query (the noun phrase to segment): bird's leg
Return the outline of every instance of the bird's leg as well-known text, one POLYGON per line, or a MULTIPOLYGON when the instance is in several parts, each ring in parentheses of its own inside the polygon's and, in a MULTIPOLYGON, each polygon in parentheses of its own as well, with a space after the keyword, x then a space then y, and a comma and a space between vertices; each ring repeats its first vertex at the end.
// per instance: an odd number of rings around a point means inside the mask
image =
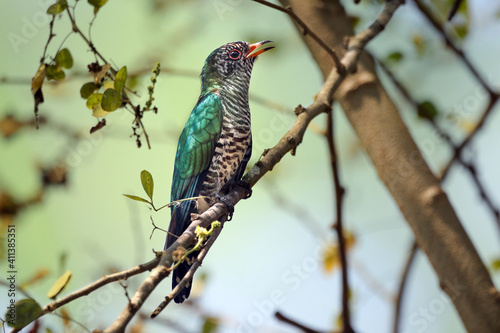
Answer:
POLYGON ((249 183, 243 180, 231 180, 226 183, 221 191, 222 192, 227 194, 232 189, 235 187, 243 187, 246 191, 246 196, 242 199, 247 199, 251 197, 252 193, 252 191, 251 187, 249 183))
POLYGON ((218 192, 215 196, 215 200, 216 202, 224 204, 226 207, 228 212, 227 217, 227 221, 231 221, 234 211, 234 205, 232 201, 226 196, 223 195, 219 193, 218 192))

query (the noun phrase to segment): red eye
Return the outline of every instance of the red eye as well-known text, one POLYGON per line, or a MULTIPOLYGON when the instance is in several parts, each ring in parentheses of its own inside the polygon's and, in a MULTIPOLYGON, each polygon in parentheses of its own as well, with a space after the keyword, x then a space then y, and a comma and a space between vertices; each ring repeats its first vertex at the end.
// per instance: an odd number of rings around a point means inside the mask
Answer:
POLYGON ((239 50, 235 49, 234 49, 230 51, 229 55, 230 59, 235 60, 239 59, 241 55, 241 52, 239 50))

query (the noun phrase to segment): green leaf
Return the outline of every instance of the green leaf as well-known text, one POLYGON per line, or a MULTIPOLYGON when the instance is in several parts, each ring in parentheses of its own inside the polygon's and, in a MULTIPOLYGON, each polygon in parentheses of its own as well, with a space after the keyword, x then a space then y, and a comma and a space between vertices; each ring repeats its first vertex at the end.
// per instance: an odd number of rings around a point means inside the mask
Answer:
POLYGON ((93 6, 94 6, 94 15, 96 15, 99 9, 106 4, 108 0, 88 0, 88 3, 93 6))
POLYGON ((403 57, 403 54, 400 52, 394 52, 387 56, 386 60, 389 62, 393 63, 397 63, 401 61, 403 57))
POLYGON ((50 6, 47 11, 47 14, 51 15, 55 15, 59 14, 65 10, 68 6, 67 4, 67 0, 60 0, 55 4, 50 6))
POLYGON ((114 89, 108 88, 104 93, 102 99, 101 105, 104 111, 114 111, 119 108, 122 104, 122 97, 120 93, 114 89))
POLYGON ((68 270, 59 278, 49 290, 46 296, 52 299, 55 299, 58 294, 64 289, 69 282, 72 276, 72 274, 70 270, 68 270))
POLYGON ((32 322, 39 317, 42 311, 41 307, 37 302, 32 299, 24 299, 8 306, 7 307, 7 311, 5 315, 6 320, 9 326, 15 328, 22 328, 32 322), (10 306, 13 306, 12 309, 10 306), (11 323, 14 322, 14 324, 11 323))
POLYGON ((438 115, 438 111, 432 102, 428 101, 424 101, 424 102, 418 105, 418 116, 425 119, 434 120, 434 118, 438 115))
POLYGON ((67 48, 64 48, 57 53, 55 60, 58 65, 64 68, 69 69, 73 67, 73 60, 72 56, 70 52, 67 48))
POLYGON ((47 72, 46 72, 48 81, 49 80, 62 80, 65 78, 65 74, 63 70, 59 66, 54 64, 47 67, 47 72))
POLYGON ((88 97, 86 104, 89 109, 92 109, 97 105, 101 103, 103 96, 103 94, 99 93, 95 93, 88 97))
POLYGON ((85 99, 89 98, 94 92, 100 88, 100 87, 92 82, 87 82, 89 83, 86 83, 81 87, 80 92, 81 97, 85 99))
POLYGON ((125 85, 127 78, 127 68, 128 67, 124 66, 117 72, 115 79, 114 86, 115 90, 121 93, 125 86, 125 85))
POLYGON ((212 317, 206 317, 202 329, 202 333, 213 333, 217 331, 218 327, 218 318, 212 317))
POLYGON ((122 194, 125 196, 133 200, 149 203, 151 202, 143 198, 137 196, 125 194, 122 194))
POLYGON ((142 170, 140 176, 142 185, 149 198, 152 200, 154 185, 153 179, 151 174, 146 170, 142 170))

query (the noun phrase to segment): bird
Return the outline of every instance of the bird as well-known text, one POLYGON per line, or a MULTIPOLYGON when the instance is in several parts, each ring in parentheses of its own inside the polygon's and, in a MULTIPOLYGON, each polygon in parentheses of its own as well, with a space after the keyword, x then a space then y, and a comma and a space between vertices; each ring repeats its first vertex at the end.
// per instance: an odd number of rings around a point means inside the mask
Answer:
MULTIPOLYGON (((212 51, 206 59, 201 72, 201 93, 179 137, 175 158, 171 189, 171 202, 178 202, 171 209, 171 218, 164 250, 170 247, 191 223, 191 213, 202 214, 215 200, 226 204, 231 218, 234 207, 224 196, 231 186, 239 185, 248 188, 248 197, 251 193, 249 185, 241 180, 252 151, 251 120, 248 93, 252 69, 257 56, 273 48, 270 39, 252 44, 244 41, 238 41, 225 44, 212 51), (205 197, 194 200, 179 201, 179 200, 194 197, 205 197)), ((184 260, 173 271, 172 288, 175 288, 189 270, 190 262, 198 253, 192 253, 189 260, 184 260)), ((181 303, 189 297, 191 287, 190 282, 174 298, 175 303, 181 303)))

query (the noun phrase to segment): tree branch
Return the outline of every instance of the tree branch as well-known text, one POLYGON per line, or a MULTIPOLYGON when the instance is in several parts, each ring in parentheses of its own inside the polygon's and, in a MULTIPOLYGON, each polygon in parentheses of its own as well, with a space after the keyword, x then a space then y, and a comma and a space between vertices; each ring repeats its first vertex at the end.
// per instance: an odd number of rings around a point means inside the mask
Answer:
POLYGON ((310 328, 305 326, 286 316, 281 313, 282 312, 277 311, 275 314, 276 319, 277 319, 299 329, 305 333, 321 333, 321 332, 310 328))

